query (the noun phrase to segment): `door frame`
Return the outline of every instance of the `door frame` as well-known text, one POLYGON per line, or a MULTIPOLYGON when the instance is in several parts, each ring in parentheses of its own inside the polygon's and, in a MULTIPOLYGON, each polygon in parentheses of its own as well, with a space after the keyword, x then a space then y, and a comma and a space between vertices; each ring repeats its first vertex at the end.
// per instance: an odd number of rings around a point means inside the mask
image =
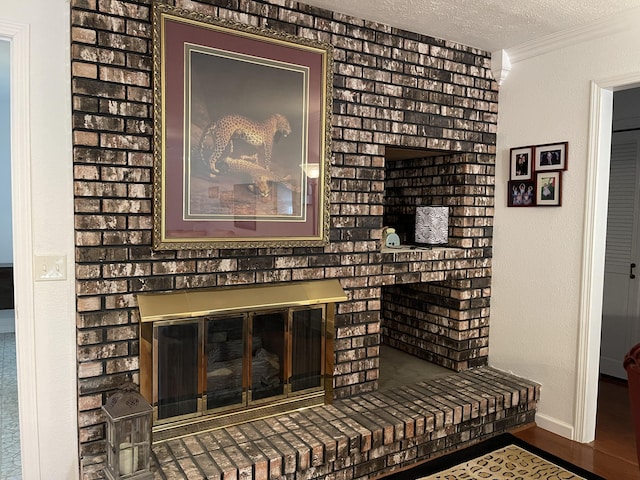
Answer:
POLYGON ((591 82, 590 112, 584 223, 582 269, 578 340, 578 350, 576 384, 576 398, 574 416, 574 440, 584 443, 592 442, 595 437, 598 388, 600 348, 600 338, 602 323, 602 298, 604 282, 604 264, 605 254, 612 122, 613 118, 613 92, 640 86, 640 71, 631 74, 612 77, 591 82))
POLYGON ((30 128, 29 108, 30 86, 29 69, 30 47, 29 26, 0 19, 0 38, 10 41, 10 86, 11 110, 10 114, 12 213, 12 232, 13 240, 15 324, 19 410, 22 474, 24 478, 40 478, 40 452, 37 401, 37 371, 36 366, 34 288, 32 280, 33 262, 32 258, 33 246, 32 242, 33 232, 31 195, 30 128), (26 444, 30 448, 23 448, 26 444))

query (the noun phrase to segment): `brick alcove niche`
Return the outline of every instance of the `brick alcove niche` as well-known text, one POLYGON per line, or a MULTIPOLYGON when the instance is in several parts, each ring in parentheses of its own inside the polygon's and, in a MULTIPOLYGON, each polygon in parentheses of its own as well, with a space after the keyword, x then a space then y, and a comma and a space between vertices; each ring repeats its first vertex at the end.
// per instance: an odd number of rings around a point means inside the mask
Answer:
POLYGON ((129 378, 139 383, 139 315, 136 298, 137 293, 334 278, 339 280, 349 299, 337 305, 335 320, 334 399, 339 400, 378 390, 380 339, 407 344, 406 350, 457 371, 487 363, 493 185, 498 88, 490 73, 490 53, 443 40, 407 32, 289 0, 180 0, 171 4, 204 14, 284 31, 294 35, 320 40, 334 45, 330 243, 324 247, 264 248, 157 251, 152 250, 153 120, 151 5, 149 0, 71 0, 71 42, 76 261, 79 455, 83 479, 100 478, 105 462, 105 419, 101 407, 108 396, 129 378), (389 223, 400 226, 396 216, 411 216, 415 200, 426 204, 450 206, 450 248, 400 253, 382 253, 380 246, 382 226, 389 223), (416 316, 424 322, 423 339, 413 345, 405 340, 405 327, 392 329, 392 320, 416 316), (386 158, 388 145, 443 153, 390 161, 386 158), (394 198, 402 197, 406 203, 401 206, 394 198), (435 342, 430 336, 436 332, 441 338, 435 342))
POLYGON ((490 278, 493 213, 493 178, 494 164, 492 156, 462 153, 387 147, 386 163, 384 224, 394 226, 403 244, 414 245, 416 206, 444 206, 449 208, 449 242, 442 246, 434 246, 428 257, 436 260, 429 264, 427 272, 414 267, 414 275, 407 275, 404 283, 382 287, 381 318, 382 343, 451 370, 460 371, 487 364, 489 333, 490 278))

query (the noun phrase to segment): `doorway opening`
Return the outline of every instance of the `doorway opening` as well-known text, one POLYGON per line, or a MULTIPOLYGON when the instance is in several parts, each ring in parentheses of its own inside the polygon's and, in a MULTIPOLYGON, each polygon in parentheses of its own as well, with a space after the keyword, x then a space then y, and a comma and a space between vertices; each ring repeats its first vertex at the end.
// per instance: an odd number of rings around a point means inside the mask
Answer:
POLYGON ((578 353, 578 365, 576 381, 576 404, 574 414, 575 429, 573 439, 582 443, 589 443, 595 439, 598 396, 598 386, 600 378, 600 348, 601 344, 607 216, 607 202, 609 186, 609 174, 611 147, 611 134, 613 118, 613 92, 626 90, 640 86, 640 73, 615 77, 592 83, 588 161, 584 236, 583 240, 582 283, 578 353))
POLYGON ((613 106, 606 237, 604 271, 598 395, 594 446, 603 450, 610 448, 615 449, 611 453, 632 463, 637 463, 633 425, 629 420, 631 416, 626 372, 623 367, 624 356, 640 339, 640 284, 635 272, 635 267, 638 263, 639 246, 640 182, 640 118, 636 114, 640 106, 640 88, 617 91, 613 95, 613 106))
POLYGON ((613 113, 606 242, 601 344, 600 351, 600 373, 609 376, 625 380, 627 376, 623 366, 624 355, 640 340, 640 279, 637 278, 636 267, 640 262, 639 217, 640 211, 640 119, 636 113, 640 107, 640 88, 618 91, 613 94, 613 113))
MULTIPOLYGON (((19 417, 18 404, 18 389, 14 301, 12 212, 12 208, 2 208, 0 212, 0 406, 0 443, 1 447, 0 478, 20 478, 22 473, 21 462, 19 417)), ((11 123, 10 52, 11 44, 0 36, 0 204, 11 207, 12 203, 11 172, 11 123)))

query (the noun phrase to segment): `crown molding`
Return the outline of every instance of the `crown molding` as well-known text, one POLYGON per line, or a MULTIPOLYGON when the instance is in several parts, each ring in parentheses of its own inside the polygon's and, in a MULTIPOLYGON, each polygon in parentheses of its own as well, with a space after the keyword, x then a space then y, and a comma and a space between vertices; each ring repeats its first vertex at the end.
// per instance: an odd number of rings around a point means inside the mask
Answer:
POLYGON ((559 32, 506 49, 512 64, 586 41, 595 39, 618 33, 627 30, 636 29, 640 18, 640 8, 625 11, 582 25, 559 32))
POLYGON ((493 77, 500 86, 511 71, 511 63, 510 58, 508 54, 505 50, 499 50, 491 53, 491 70, 493 77))

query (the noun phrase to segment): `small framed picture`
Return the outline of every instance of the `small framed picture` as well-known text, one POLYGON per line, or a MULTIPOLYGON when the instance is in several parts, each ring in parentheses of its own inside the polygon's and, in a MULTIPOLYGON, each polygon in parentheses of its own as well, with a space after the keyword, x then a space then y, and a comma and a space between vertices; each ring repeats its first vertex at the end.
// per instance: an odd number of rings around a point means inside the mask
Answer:
POLYGON ((519 181, 508 181, 508 207, 527 207, 536 205, 536 199, 535 195, 536 191, 535 186, 535 180, 523 180, 519 181))
POLYGON ((562 171, 550 171, 548 172, 538 172, 536 180, 536 197, 538 206, 561 206, 562 171))
POLYGON ((532 180, 533 168, 533 162, 534 160, 533 155, 534 147, 519 147, 510 149, 510 180, 532 180))
POLYGON ((537 172, 543 171, 566 170, 567 168, 567 158, 568 142, 564 142, 560 143, 550 144, 535 146, 535 163, 534 167, 537 172))

